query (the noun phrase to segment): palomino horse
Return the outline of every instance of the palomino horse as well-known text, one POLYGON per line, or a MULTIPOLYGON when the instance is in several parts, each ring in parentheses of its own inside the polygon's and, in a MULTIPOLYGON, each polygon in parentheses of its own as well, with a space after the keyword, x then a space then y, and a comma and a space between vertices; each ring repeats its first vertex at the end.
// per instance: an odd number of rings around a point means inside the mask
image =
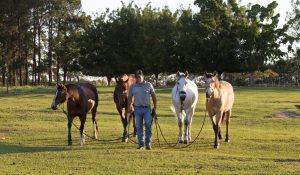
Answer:
POLYGON ((84 125, 87 117, 87 113, 91 111, 92 112, 93 132, 93 138, 97 138, 98 127, 95 119, 98 105, 98 94, 95 86, 87 83, 82 84, 74 85, 76 84, 70 84, 66 85, 58 84, 56 94, 53 100, 51 107, 54 111, 57 109, 57 105, 61 104, 67 101, 67 107, 68 129, 68 145, 72 145, 71 128, 73 120, 76 116, 79 116, 81 122, 80 129, 80 138, 79 142, 82 146, 85 141, 85 136, 83 133, 84 129, 84 125))
POLYGON ((211 119, 215 136, 214 148, 219 148, 218 137, 222 140, 222 135, 221 133, 220 126, 223 120, 226 118, 226 136, 225 140, 228 144, 229 140, 229 137, 228 132, 232 107, 234 102, 234 95, 233 88, 231 84, 225 81, 219 81, 216 75, 216 73, 205 73, 206 79, 205 92, 206 90, 206 108, 211 119))
POLYGON ((187 144, 191 139, 191 135, 190 128, 191 130, 192 119, 198 99, 198 89, 196 84, 190 80, 188 78, 188 72, 186 71, 187 72, 183 73, 178 72, 177 75, 178 78, 176 83, 173 89, 172 90, 172 99, 173 107, 175 107, 175 109, 171 107, 171 108, 176 114, 178 119, 179 133, 179 143, 183 143, 187 144), (183 138, 182 131, 182 125, 184 122, 184 136, 183 138))
POLYGON ((123 126, 124 131, 123 132, 123 136, 122 140, 123 142, 127 142, 128 138, 127 128, 128 124, 128 121, 130 121, 132 116, 133 116, 133 122, 134 132, 134 136, 136 133, 136 129, 134 117, 134 113, 131 114, 128 120, 126 117, 127 113, 128 94, 130 86, 136 82, 135 75, 133 74, 127 75, 125 74, 119 78, 115 77, 116 82, 116 86, 114 92, 114 101, 116 105, 116 107, 119 113, 123 126), (125 108, 125 112, 123 116, 123 108, 125 108))

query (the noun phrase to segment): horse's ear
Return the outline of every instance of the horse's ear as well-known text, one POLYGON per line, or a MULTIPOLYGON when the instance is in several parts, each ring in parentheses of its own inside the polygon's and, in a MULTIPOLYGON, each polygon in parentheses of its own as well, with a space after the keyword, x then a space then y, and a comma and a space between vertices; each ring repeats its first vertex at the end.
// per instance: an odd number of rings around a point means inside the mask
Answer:
POLYGON ((117 84, 119 81, 117 76, 114 77, 117 84))
POLYGON ((219 75, 218 74, 215 70, 213 73, 213 76, 219 75))
POLYGON ((207 79, 208 75, 208 74, 205 70, 204 74, 207 79))
POLYGON ((178 70, 176 74, 178 77, 180 74, 180 72, 178 70))
POLYGON ((61 85, 63 89, 67 89, 65 85, 61 84, 61 85))
POLYGON ((185 73, 185 77, 188 78, 189 74, 187 70, 185 73))

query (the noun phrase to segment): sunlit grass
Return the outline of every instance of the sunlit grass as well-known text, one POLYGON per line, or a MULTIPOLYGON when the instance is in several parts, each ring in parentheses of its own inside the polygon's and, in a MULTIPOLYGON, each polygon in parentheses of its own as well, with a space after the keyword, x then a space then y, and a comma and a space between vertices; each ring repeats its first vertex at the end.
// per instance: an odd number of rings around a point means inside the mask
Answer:
MULTIPOLYGON (((113 87, 98 87, 100 99, 99 110, 97 114, 98 124, 100 128, 99 136, 100 142, 87 138, 84 147, 78 145, 79 133, 77 129, 73 127, 73 146, 67 146, 67 119, 60 109, 56 111, 49 109, 55 91, 54 87, 27 87, 10 88, 8 95, 5 88, 0 88, 0 174, 298 174, 300 170, 300 159, 299 155, 300 149, 300 110, 294 106, 300 103, 300 89, 286 88, 235 88, 235 100, 230 129, 230 136, 231 142, 227 144, 221 140, 220 150, 213 149, 213 133, 210 119, 207 118, 202 133, 193 145, 185 149, 169 148, 160 136, 161 148, 158 144, 155 127, 153 125, 153 150, 149 151, 143 150, 136 150, 136 145, 129 143, 122 143, 119 138, 122 134, 122 127, 121 122, 112 99, 113 87), (294 112, 297 116, 293 118, 274 118, 273 115, 280 112, 294 112)), ((169 142, 176 142, 178 131, 176 120, 169 107, 171 103, 170 96, 171 88, 157 89, 158 105, 158 120, 166 137, 169 142)), ((204 89, 199 89, 199 100, 192 126, 192 139, 197 135, 204 118, 204 89)), ((85 125, 87 134, 92 134, 92 123, 90 114, 85 125)), ((75 119, 74 123, 79 126, 79 120, 75 119)))

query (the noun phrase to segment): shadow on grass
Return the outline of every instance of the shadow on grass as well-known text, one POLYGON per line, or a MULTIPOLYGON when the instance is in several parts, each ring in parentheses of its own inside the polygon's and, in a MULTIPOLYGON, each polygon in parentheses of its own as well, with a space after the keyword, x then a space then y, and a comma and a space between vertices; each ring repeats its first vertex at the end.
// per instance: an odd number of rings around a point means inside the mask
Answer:
POLYGON ((63 147, 36 147, 38 146, 32 147, 20 145, 15 145, 1 144, 0 142, 0 154, 15 153, 28 153, 41 152, 58 151, 63 151, 67 150, 63 147))

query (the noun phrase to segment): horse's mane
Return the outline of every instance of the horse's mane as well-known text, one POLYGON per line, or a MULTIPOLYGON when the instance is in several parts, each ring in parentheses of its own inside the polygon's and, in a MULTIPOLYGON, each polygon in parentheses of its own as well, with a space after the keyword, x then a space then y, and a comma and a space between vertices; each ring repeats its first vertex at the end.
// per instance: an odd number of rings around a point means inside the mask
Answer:
POLYGON ((215 88, 218 89, 220 88, 220 82, 217 76, 214 77, 215 84, 215 88))

